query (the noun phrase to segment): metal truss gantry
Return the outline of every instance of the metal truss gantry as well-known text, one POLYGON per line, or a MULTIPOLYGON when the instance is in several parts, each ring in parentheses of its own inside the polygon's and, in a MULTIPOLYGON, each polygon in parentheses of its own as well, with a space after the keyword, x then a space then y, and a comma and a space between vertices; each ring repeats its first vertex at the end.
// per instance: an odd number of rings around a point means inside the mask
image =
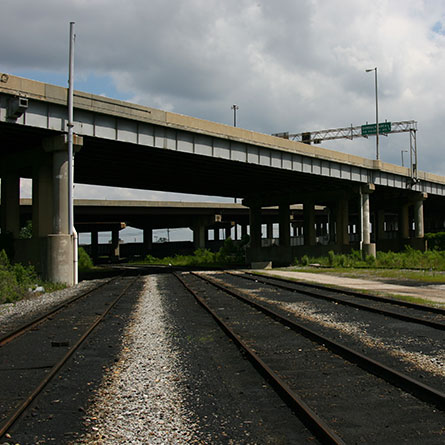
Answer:
MULTIPOLYGON (((350 127, 322 130, 292 134, 288 132, 276 133, 273 136, 279 137, 309 144, 320 144, 322 141, 340 139, 347 139, 352 140, 355 138, 368 138, 371 134, 364 134, 363 129, 364 125, 356 126, 351 125, 350 127)), ((417 167, 418 163, 417 156, 417 145, 416 141, 417 121, 411 120, 407 121, 391 122, 389 131, 379 131, 379 134, 386 136, 392 133, 410 132, 410 164, 411 176, 413 179, 417 178, 417 167)), ((379 128, 383 124, 379 123, 379 128)))

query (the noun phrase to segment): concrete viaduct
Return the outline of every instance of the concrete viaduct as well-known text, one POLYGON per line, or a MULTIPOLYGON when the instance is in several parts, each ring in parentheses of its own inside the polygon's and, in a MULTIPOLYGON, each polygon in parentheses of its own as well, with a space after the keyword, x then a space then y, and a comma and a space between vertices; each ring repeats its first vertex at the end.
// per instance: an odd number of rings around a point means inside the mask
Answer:
MULTIPOLYGON (((91 244, 87 248, 93 259, 97 259, 100 254, 118 260, 122 251, 123 257, 139 256, 149 254, 162 257, 176 253, 192 253, 195 248, 208 248, 216 252, 223 244, 224 240, 230 237, 234 240, 239 240, 248 233, 249 219, 249 208, 239 204, 230 203, 188 202, 165 202, 159 201, 74 199, 74 220, 77 233, 91 233, 91 244), (194 232, 193 242, 172 243, 153 243, 153 229, 173 229, 175 228, 189 228, 194 232), (143 243, 127 243, 120 245, 119 231, 127 227, 134 227, 143 231, 143 243), (99 245, 99 232, 111 232, 111 244, 99 245), (205 229, 205 239, 198 236, 202 225, 205 229)), ((262 243, 264 247, 278 244, 276 229, 279 219, 279 212, 277 207, 262 208, 262 243)), ((290 205, 291 245, 304 245, 302 233, 303 221, 303 205, 290 205)), ((322 234, 321 228, 327 224, 328 216, 325 208, 316 206, 315 224, 318 228, 319 242, 327 242, 326 234, 322 234)), ((20 227, 24 227, 32 218, 32 199, 20 199, 20 227)), ((15 254, 20 258, 26 258, 26 249, 28 244, 27 240, 17 240, 15 254)))
MULTIPOLYGON (((309 253, 314 255, 332 250, 340 252, 359 246, 366 254, 374 254, 376 249, 397 249, 406 244, 424 249, 423 239, 426 220, 432 227, 443 228, 443 207, 445 191, 445 178, 420 171, 414 179, 409 169, 233 127, 76 91, 74 97, 75 167, 75 182, 79 183, 243 198, 243 204, 250 209, 250 244, 247 260, 289 263, 293 257, 309 253), (280 227, 279 246, 263 247, 261 240, 261 209, 268 206, 278 206, 280 227), (304 246, 291 246, 290 204, 302 204, 304 216, 303 234, 304 246), (329 222, 323 230, 330 234, 330 245, 317 245, 314 205, 320 205, 329 209, 329 222), (350 243, 350 226, 358 227, 360 240, 356 246, 350 243), (399 239, 388 239, 388 233, 395 228, 399 239)), ((33 237, 27 250, 29 257, 49 280, 71 283, 73 274, 72 252, 73 244, 68 228, 67 129, 67 89, 0 73, 0 151, 2 187, 1 233, 17 238, 19 227, 19 177, 33 178, 33 237)), ((204 239, 204 224, 195 230, 197 238, 204 239)))

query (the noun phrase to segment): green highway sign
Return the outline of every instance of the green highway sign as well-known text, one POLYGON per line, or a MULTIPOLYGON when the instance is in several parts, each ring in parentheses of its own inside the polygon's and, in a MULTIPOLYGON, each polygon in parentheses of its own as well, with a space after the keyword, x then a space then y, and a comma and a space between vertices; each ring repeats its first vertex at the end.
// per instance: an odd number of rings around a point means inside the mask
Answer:
MULTIPOLYGON (((367 125, 362 125, 361 128, 361 132, 363 136, 370 135, 375 135, 376 133, 376 124, 369 124, 367 125)), ((384 123, 379 123, 379 134, 386 133, 390 133, 391 131, 391 122, 382 122, 384 123)))

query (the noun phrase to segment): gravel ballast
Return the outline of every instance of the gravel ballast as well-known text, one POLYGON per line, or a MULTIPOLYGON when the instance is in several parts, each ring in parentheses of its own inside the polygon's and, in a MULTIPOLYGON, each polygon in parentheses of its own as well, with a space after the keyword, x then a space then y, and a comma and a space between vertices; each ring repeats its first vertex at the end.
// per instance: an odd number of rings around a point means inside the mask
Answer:
POLYGON ((198 444, 318 443, 225 335, 172 275, 146 276, 144 290, 132 318, 125 331, 121 357, 108 372, 93 399, 85 419, 88 432, 78 443, 119 444, 198 444))
POLYGON ((111 443, 122 444, 126 443, 139 444, 191 443, 195 442, 194 426, 190 419, 190 415, 184 407, 180 383, 184 380, 178 361, 178 355, 169 342, 168 328, 163 321, 165 317, 159 293, 155 284, 156 278, 147 276, 142 295, 130 324, 127 328, 123 344, 123 351, 119 360, 104 380, 95 397, 95 402, 88 412, 88 419, 92 425, 90 434, 85 437, 81 443, 111 443))
POLYGON ((97 279, 95 280, 83 281, 73 287, 60 290, 51 293, 47 293, 31 295, 27 298, 18 301, 13 303, 0 304, 0 335, 4 334, 14 329, 20 325, 38 316, 39 314, 59 305, 72 298, 90 290, 109 280, 106 279, 97 279))

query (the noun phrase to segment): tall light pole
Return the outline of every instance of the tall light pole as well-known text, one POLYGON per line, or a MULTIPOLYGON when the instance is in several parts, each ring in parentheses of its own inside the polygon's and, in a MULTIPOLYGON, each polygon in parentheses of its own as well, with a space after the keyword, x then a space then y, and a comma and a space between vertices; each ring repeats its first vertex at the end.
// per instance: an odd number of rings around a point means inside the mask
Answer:
POLYGON ((375 92, 376 112, 376 158, 378 161, 380 157, 379 152, 379 130, 378 109, 378 92, 377 73, 377 67, 376 67, 372 69, 367 69, 364 71, 369 72, 375 71, 375 92))
POLYGON ((74 205, 73 188, 74 184, 73 135, 74 120, 73 116, 74 102, 73 98, 74 94, 74 53, 75 35, 74 28, 75 22, 70 22, 69 53, 69 77, 68 81, 69 85, 68 92, 68 135, 67 139, 68 145, 68 214, 69 234, 72 235, 73 249, 73 284, 78 284, 78 237, 74 225, 74 205))
MULTIPOLYGON (((233 109, 234 115, 234 121, 233 126, 236 127, 236 113, 238 109, 239 111, 239 106, 235 104, 234 103, 231 107, 232 111, 233 109)), ((235 205, 237 203, 237 199, 235 196, 234 201, 235 205)))
POLYGON ((236 123, 236 113, 238 109, 239 111, 239 106, 235 104, 231 106, 231 108, 234 112, 234 122, 233 126, 235 127, 237 126, 236 123))

